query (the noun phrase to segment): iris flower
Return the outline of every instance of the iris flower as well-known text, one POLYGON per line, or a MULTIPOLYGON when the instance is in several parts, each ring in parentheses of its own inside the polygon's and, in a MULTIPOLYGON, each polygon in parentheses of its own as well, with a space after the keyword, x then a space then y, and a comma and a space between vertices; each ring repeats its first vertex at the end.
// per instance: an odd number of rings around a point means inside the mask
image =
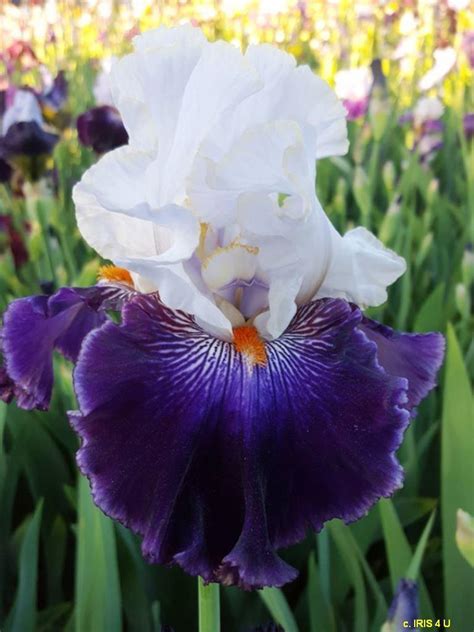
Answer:
POLYGON ((47 160, 59 138, 56 134, 50 132, 45 128, 38 100, 32 91, 20 89, 15 91, 13 102, 6 110, 2 120, 2 130, 3 136, 0 136, 0 156, 2 160, 20 169, 28 180, 34 181, 40 178, 46 167, 47 160))
POLYGON ((250 46, 244 55, 227 42, 208 43, 199 29, 184 26, 147 32, 134 39, 135 50, 112 68, 112 91, 129 136, 129 144, 108 153, 87 171, 73 192, 79 228, 90 245, 115 265, 103 268, 100 282, 92 288, 63 288, 54 295, 18 299, 6 310, 2 340, 6 363, 2 378, 4 398, 16 396, 21 407, 45 409, 49 404, 53 379, 51 356, 54 348, 76 363, 73 379, 79 407, 69 417, 82 442, 76 458, 82 472, 89 478, 95 503, 107 514, 143 537, 142 552, 150 563, 177 564, 193 576, 246 588, 284 585, 298 574, 276 551, 303 539, 309 527, 318 531, 328 519, 358 520, 381 496, 389 496, 402 485, 403 471, 394 455, 415 408, 433 386, 445 344, 440 334, 401 334, 364 316, 362 306, 383 304, 387 287, 405 271, 405 262, 362 227, 340 236, 315 197, 315 160, 347 152, 346 112, 332 90, 306 66, 296 67, 294 58, 268 45, 250 46), (120 312, 120 324, 109 318, 110 309, 120 312))
POLYGON ((367 67, 361 67, 338 71, 335 76, 335 90, 337 95, 342 101, 346 109, 348 120, 354 120, 365 115, 367 111, 369 103, 370 95, 374 79, 371 69, 367 67))
POLYGON ((401 632, 406 628, 419 630, 412 627, 419 616, 418 595, 418 586, 416 581, 405 579, 401 579, 398 584, 396 592, 388 612, 388 619, 382 627, 381 632, 401 632))

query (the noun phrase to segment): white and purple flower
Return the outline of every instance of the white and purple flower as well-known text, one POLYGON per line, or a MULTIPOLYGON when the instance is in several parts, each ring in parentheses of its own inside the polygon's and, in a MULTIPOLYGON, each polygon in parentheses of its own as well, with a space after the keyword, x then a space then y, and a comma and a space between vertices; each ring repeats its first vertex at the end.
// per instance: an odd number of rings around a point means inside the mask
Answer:
POLYGON ((337 96, 341 99, 346 110, 348 120, 354 120, 365 115, 367 111, 373 83, 373 75, 370 67, 361 67, 347 70, 342 70, 337 72, 335 78, 335 89, 337 96))
POLYGON ((18 165, 26 178, 33 181, 41 177, 48 157, 51 153, 59 137, 46 129, 38 100, 34 93, 29 90, 18 89, 14 91, 13 101, 5 111, 2 121, 2 136, 0 136, 0 159, 9 166, 18 165))
POLYGON ((143 536, 143 553, 150 562, 176 565, 207 580, 249 588, 283 584, 295 578, 297 572, 277 555, 277 549, 302 540, 308 527, 319 531, 326 520, 337 517, 349 522, 360 518, 381 496, 389 496, 402 485, 403 472, 394 455, 415 408, 434 386, 445 346, 441 334, 400 334, 363 316, 362 307, 384 303, 387 287, 405 271, 405 262, 362 227, 339 235, 314 195, 315 160, 348 150, 344 108, 330 88, 307 67, 297 67, 292 57, 267 45, 249 47, 244 55, 226 42, 208 43, 200 31, 187 26, 148 32, 135 39, 135 51, 115 64, 111 74, 113 95, 129 136, 129 144, 108 153, 85 174, 73 192, 79 227, 88 243, 116 266, 103 269, 99 285, 85 289, 64 288, 51 297, 29 297, 12 302, 5 315, 2 337, 6 363, 0 388, 5 400, 15 397, 23 408, 48 408, 53 383, 52 354, 54 348, 76 363, 74 381, 79 410, 69 416, 82 441, 77 463, 89 478, 95 502, 103 511, 143 536), (108 310, 120 311, 120 325, 108 317, 108 310))

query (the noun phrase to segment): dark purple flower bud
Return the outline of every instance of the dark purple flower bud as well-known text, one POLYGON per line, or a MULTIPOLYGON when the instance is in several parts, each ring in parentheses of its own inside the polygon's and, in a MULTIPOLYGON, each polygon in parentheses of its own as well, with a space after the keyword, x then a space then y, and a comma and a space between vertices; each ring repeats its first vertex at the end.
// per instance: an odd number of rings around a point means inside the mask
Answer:
POLYGON ((464 132, 466 136, 468 139, 472 139, 474 135, 474 112, 470 113, 468 113, 464 116, 463 121, 464 132))
POLYGON ((272 622, 266 624, 262 624, 251 630, 251 632, 285 632, 284 628, 280 625, 276 623, 272 622))
POLYGON ((89 110, 80 115, 77 120, 77 129, 80 142, 84 145, 91 148, 97 153, 103 153, 124 145, 128 142, 128 134, 122 122, 120 115, 116 109, 107 105, 103 105, 89 110))
POLYGON ((411 622, 417 618, 419 613, 418 600, 418 587, 415 581, 405 579, 401 579, 398 585, 396 593, 389 609, 387 622, 390 630, 396 631, 404 629, 403 623, 407 621, 411 622))

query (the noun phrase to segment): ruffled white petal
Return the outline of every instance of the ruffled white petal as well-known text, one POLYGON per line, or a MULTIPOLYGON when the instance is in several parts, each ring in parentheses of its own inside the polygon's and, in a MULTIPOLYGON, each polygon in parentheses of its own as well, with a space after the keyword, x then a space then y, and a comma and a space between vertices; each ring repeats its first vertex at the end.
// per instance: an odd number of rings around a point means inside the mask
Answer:
POLYGON ((385 301, 386 289, 404 270, 404 261, 386 249, 368 232, 360 228, 341 237, 329 222, 315 195, 315 159, 347 151, 346 111, 329 86, 306 67, 297 67, 293 57, 267 45, 251 46, 244 55, 225 42, 208 44, 200 30, 185 26, 172 29, 161 28, 134 38, 135 52, 115 63, 111 72, 111 90, 130 137, 129 146, 110 153, 88 171, 73 191, 79 227, 88 243, 103 256, 131 271, 137 290, 148 292, 158 290, 163 303, 194 315, 198 323, 218 337, 232 339, 232 329, 249 319, 266 339, 277 338, 289 324, 299 305, 320 296, 339 296, 368 306, 385 301))
POLYGON ((33 93, 27 90, 16 90, 12 104, 6 111, 3 117, 2 124, 2 134, 5 135, 10 127, 15 123, 35 121, 40 127, 43 123, 43 120, 40 107, 36 98, 33 93))
POLYGON ((347 232, 342 238, 331 225, 332 256, 331 264, 323 283, 316 294, 318 298, 328 297, 343 298, 362 306, 378 306, 387 300, 387 293, 386 288, 398 279, 406 271, 406 264, 404 259, 384 246, 375 236, 364 228, 360 227, 347 232))

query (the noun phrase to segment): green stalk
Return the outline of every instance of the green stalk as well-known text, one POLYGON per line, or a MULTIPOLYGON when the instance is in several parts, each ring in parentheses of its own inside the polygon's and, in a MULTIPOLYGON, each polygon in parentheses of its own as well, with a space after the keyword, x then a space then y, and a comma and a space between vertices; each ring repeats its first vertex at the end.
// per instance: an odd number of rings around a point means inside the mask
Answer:
POLYGON ((52 253, 48 231, 49 227, 47 217, 47 212, 41 199, 37 199, 36 202, 36 207, 37 215, 40 226, 48 262, 52 280, 56 288, 58 284, 56 274, 53 255, 52 253))
POLYGON ((220 632, 220 611, 219 588, 219 584, 213 583, 206 585, 200 577, 198 583, 199 620, 199 632, 220 632))

